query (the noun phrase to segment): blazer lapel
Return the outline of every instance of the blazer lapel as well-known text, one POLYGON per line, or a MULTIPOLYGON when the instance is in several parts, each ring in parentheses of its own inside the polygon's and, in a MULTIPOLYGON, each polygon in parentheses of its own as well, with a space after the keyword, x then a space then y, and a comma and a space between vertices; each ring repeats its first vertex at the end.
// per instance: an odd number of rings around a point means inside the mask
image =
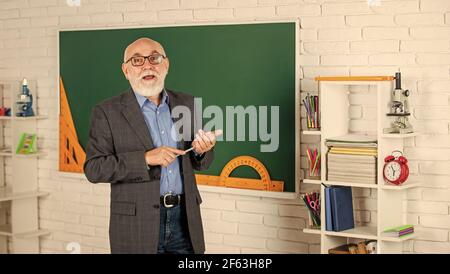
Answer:
POLYGON ((144 146, 146 150, 150 150, 150 149, 154 148, 150 134, 142 112, 135 96, 132 90, 130 88, 129 92, 125 93, 122 102, 122 113, 144 146))

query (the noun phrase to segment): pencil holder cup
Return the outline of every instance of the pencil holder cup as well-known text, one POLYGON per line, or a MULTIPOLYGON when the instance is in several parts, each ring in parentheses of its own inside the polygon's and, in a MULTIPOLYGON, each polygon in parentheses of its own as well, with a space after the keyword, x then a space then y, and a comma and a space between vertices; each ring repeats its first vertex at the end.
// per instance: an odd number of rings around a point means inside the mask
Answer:
POLYGON ((311 179, 320 179, 321 174, 320 170, 321 162, 320 157, 321 159, 320 154, 317 149, 313 150, 308 149, 307 154, 308 161, 309 167, 307 172, 306 173, 308 178, 311 179))
POLYGON ((310 95, 309 94, 302 100, 306 113, 306 123, 308 130, 320 130, 320 119, 319 104, 319 100, 318 96, 310 95))
POLYGON ((313 229, 319 229, 321 228, 320 223, 316 223, 319 221, 314 221, 313 218, 312 212, 308 211, 308 228, 313 229))
POLYGON ((308 171, 308 178, 311 179, 315 179, 319 180, 321 178, 320 173, 320 168, 315 171, 308 171))

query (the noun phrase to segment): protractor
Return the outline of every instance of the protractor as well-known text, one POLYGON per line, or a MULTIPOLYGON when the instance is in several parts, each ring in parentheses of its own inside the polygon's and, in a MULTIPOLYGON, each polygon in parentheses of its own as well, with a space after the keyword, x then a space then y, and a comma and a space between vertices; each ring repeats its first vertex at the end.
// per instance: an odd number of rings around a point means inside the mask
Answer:
POLYGON ((220 175, 220 176, 223 181, 227 181, 232 172, 237 168, 241 166, 247 166, 251 167, 259 174, 261 183, 265 186, 267 186, 270 181, 270 177, 268 172, 264 165, 257 159, 253 157, 249 156, 238 156, 227 163, 223 169, 220 175))
POLYGON ((196 175, 197 183, 200 184, 222 186, 235 188, 239 188, 274 191, 283 191, 284 187, 284 181, 275 181, 271 180, 269 173, 264 164, 257 159, 251 156, 238 156, 227 163, 221 172, 220 176, 204 175, 198 174, 196 175), (254 169, 260 177, 260 179, 241 178, 235 177, 230 177, 231 173, 237 168, 242 166, 248 166, 254 169))

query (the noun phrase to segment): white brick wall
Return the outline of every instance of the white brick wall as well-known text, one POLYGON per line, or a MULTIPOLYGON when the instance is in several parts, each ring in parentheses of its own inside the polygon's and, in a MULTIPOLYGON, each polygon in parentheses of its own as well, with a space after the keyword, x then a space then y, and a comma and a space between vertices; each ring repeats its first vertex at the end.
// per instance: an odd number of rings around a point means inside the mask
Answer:
MULTIPOLYGON (((413 139, 407 149, 412 176, 423 181, 426 187, 408 191, 408 220, 416 224, 421 232, 419 238, 404 248, 416 253, 450 253, 450 142, 450 0, 383 0, 381 6, 368 7, 366 0, 138 0, 124 1, 104 0, 100 1, 82 0, 80 7, 69 7, 64 0, 0 0, 0 79, 29 77, 38 80, 38 111, 49 115, 49 120, 39 122, 40 145, 51 152, 39 161, 39 186, 53 194, 40 200, 40 227, 52 230, 51 236, 42 238, 42 253, 69 253, 65 246, 71 242, 80 242, 83 253, 108 253, 109 186, 105 185, 92 185, 78 176, 62 175, 57 172, 57 109, 56 29, 70 27, 98 27, 220 21, 224 22, 297 18, 301 21, 300 46, 301 84, 303 92, 317 92, 317 86, 313 79, 316 75, 345 75, 392 74, 400 69, 404 80, 403 86, 413 91, 412 105, 415 127, 425 133, 413 139)), ((301 202, 204 192, 202 209, 208 253, 319 253, 320 237, 301 233, 307 222, 307 211, 301 202)), ((374 125, 373 106, 368 98, 353 96, 351 106, 352 130, 363 132, 374 125)), ((376 198, 373 192, 358 192, 355 198, 358 222, 375 223, 376 198)), ((304 143, 315 143, 317 137, 303 137, 304 143)), ((11 172, 10 161, 6 160, 7 183, 11 172)), ((301 185, 302 191, 312 191, 314 187, 301 185)), ((5 135, 11 134, 6 126, 5 135)), ((306 162, 302 154, 302 165, 306 162)))

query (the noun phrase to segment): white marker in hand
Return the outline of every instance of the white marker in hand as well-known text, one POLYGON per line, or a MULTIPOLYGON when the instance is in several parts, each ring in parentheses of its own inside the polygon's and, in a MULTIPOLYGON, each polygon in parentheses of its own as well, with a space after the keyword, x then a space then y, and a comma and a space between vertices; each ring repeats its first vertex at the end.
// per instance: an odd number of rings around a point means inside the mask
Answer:
MULTIPOLYGON (((220 136, 224 133, 223 132, 221 129, 217 129, 219 130, 215 130, 214 132, 207 132, 204 134, 214 134, 216 138, 217 137, 220 136)), ((192 147, 190 148, 186 150, 185 149, 185 153, 186 153, 193 150, 194 148, 192 147)))

